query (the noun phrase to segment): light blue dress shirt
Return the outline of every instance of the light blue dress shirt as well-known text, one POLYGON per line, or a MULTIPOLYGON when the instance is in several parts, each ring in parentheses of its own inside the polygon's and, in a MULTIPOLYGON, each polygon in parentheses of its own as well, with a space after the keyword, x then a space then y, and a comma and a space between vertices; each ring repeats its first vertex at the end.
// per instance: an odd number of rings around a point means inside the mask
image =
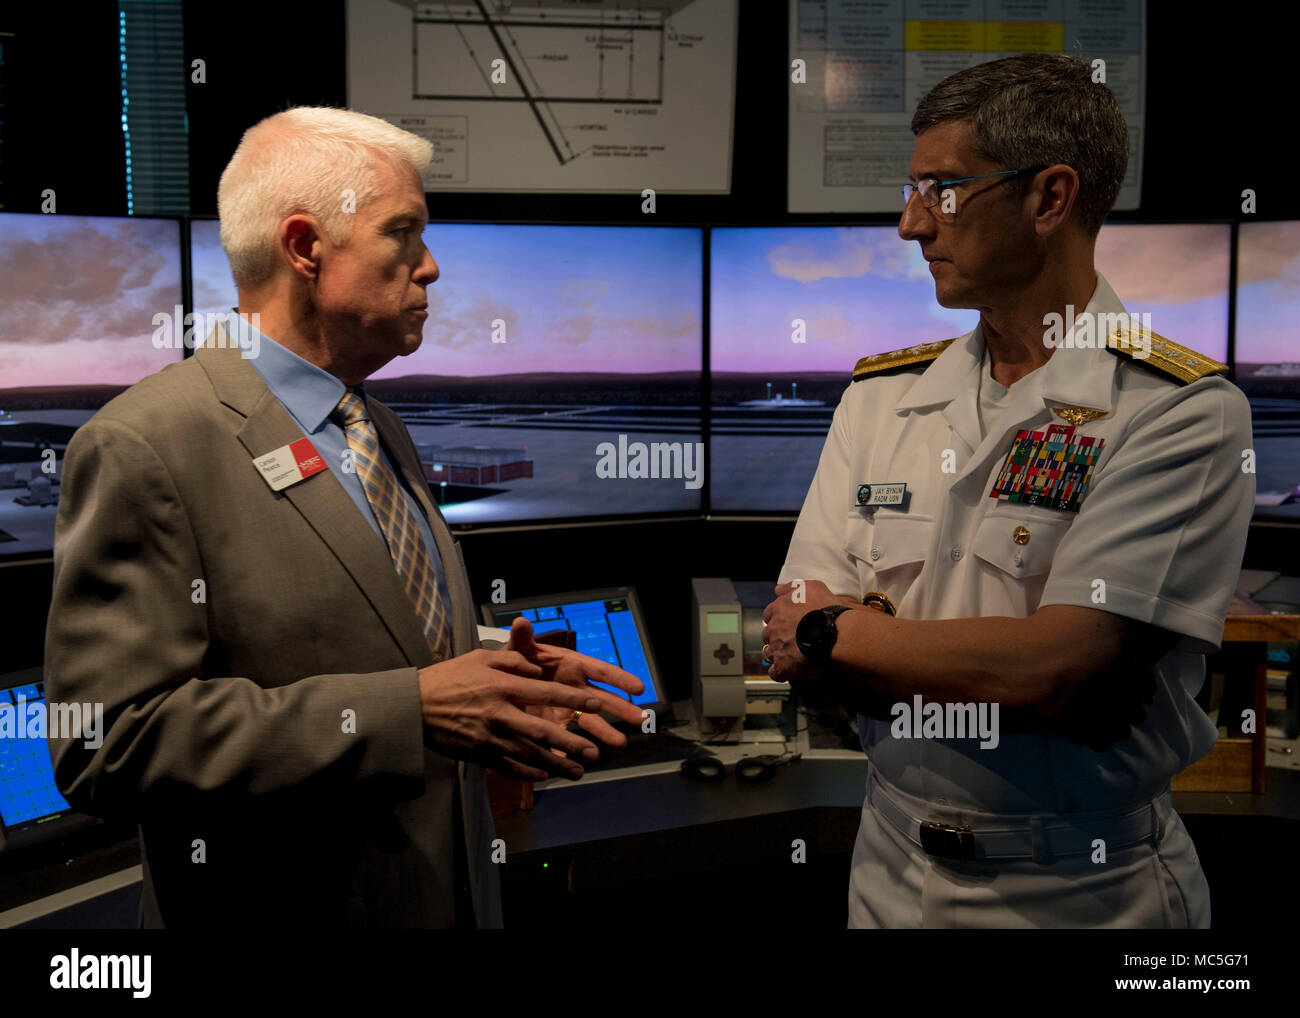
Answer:
MULTIPOLYGON (((342 427, 330 418, 347 389, 342 381, 259 332, 258 356, 248 360, 311 442, 371 528, 384 541, 384 535, 366 495, 360 476, 343 470, 343 454, 349 447, 342 427)), ((416 522, 436 577, 439 593, 451 617, 443 565, 426 516, 398 470, 394 470, 380 439, 380 458, 394 476, 416 522)), ((363 387, 356 386, 357 392, 366 398, 363 387)))

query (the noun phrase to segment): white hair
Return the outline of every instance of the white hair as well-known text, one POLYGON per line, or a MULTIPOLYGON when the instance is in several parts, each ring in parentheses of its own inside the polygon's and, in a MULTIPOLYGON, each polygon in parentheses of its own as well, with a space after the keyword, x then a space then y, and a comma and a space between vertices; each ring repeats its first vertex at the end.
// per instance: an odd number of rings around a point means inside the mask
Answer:
POLYGON ((433 157, 432 143, 378 118, 349 110, 326 107, 295 107, 268 117, 247 130, 218 183, 218 210, 221 240, 237 287, 254 286, 270 278, 275 268, 275 231, 287 216, 304 213, 315 216, 332 243, 341 247, 350 238, 354 217, 345 207, 346 192, 354 192, 355 210, 380 197, 378 169, 381 160, 423 172, 433 157))

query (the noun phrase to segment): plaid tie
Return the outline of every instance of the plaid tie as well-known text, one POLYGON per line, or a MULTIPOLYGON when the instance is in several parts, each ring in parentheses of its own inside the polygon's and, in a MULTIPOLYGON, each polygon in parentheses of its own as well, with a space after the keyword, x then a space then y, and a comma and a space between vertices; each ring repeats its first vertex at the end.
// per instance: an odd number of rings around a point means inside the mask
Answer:
POLYGON ((414 516, 393 473, 380 458, 378 436, 369 418, 363 398, 349 387, 330 417, 343 428, 348 444, 354 455, 356 470, 386 541, 397 572, 420 621, 436 663, 451 657, 451 632, 443 600, 440 596, 434 569, 414 516))

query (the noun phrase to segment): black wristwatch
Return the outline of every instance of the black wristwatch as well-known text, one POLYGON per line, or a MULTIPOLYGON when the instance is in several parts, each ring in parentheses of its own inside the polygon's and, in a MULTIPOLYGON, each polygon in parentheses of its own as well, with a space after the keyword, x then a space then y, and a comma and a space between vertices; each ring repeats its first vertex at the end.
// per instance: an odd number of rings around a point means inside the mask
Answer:
POLYGON ((818 666, 824 666, 829 663, 831 652, 837 637, 837 629, 835 620, 841 613, 851 610, 847 605, 831 605, 810 611, 801 619, 796 629, 796 644, 809 662, 818 666))

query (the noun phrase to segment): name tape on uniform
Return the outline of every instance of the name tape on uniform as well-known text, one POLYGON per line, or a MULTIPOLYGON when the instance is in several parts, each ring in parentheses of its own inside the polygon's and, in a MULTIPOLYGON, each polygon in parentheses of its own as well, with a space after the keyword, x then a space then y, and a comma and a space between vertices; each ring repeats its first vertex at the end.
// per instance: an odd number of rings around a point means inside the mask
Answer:
POLYGON ((273 491, 279 491, 326 469, 326 464, 308 438, 303 438, 263 455, 253 457, 253 462, 273 491))
POLYGON ((868 484, 864 483, 858 486, 856 505, 860 507, 871 506, 890 506, 903 504, 906 494, 906 482, 891 482, 890 483, 868 484))

